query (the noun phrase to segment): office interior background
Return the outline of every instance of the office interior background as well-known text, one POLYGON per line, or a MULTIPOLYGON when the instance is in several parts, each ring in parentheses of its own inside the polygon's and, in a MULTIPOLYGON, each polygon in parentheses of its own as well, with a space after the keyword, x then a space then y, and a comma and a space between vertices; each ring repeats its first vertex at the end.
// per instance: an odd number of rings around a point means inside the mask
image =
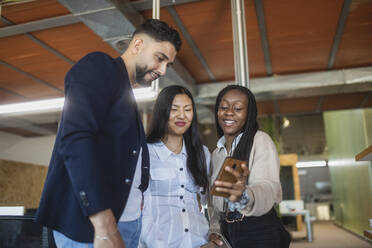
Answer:
MULTIPOLYGON (((292 166, 282 164, 283 200, 302 200, 311 217, 313 241, 307 244, 305 221, 301 215, 293 217, 283 216, 283 220, 294 235, 293 247, 309 247, 319 240, 316 223, 325 222, 330 223, 341 231, 352 235, 361 245, 349 247, 370 247, 372 218, 372 79, 372 0, 362 0, 161 0, 159 12, 154 12, 154 0, 1 0, 0 8, 0 206, 23 206, 25 214, 32 216, 38 204, 54 142, 63 103, 64 77, 73 64, 89 52, 102 51, 114 57, 119 56, 126 48, 136 26, 147 18, 156 17, 167 22, 180 32, 183 44, 174 66, 169 69, 167 75, 148 89, 135 89, 135 94, 146 128, 151 120, 152 106, 158 92, 167 85, 178 84, 189 88, 196 100, 201 137, 212 153, 217 141, 214 119, 214 102, 219 90, 229 84, 241 84, 250 88, 257 98, 260 128, 270 134, 277 146, 279 155, 292 155, 292 166)), ((8 218, 0 219, 0 237, 4 237, 7 229, 13 222, 8 218)))

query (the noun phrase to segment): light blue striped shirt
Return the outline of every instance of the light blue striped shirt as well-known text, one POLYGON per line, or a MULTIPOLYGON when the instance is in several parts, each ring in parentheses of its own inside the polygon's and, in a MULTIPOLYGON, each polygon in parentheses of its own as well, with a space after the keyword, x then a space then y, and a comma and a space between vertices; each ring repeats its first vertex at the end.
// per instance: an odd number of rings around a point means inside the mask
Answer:
MULTIPOLYGON (((145 202, 143 212, 142 230, 140 241, 140 247, 162 248, 166 247, 185 248, 199 247, 207 242, 207 235, 209 227, 207 220, 200 210, 198 204, 197 195, 201 196, 201 203, 206 205, 206 195, 201 193, 202 189, 194 183, 193 179, 186 166, 187 156, 186 148, 184 142, 181 153, 177 154, 173 153, 165 146, 163 142, 152 144, 148 144, 150 159, 150 178, 149 187, 145 193, 145 202)), ((206 156, 207 168, 209 174, 210 153, 206 147, 203 148, 206 156)))

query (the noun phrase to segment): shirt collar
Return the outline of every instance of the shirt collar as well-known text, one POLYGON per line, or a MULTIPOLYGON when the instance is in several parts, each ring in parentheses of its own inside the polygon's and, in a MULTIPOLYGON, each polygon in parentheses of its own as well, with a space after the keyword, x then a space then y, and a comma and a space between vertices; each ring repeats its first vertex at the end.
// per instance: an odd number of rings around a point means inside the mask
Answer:
MULTIPOLYGON (((155 143, 155 150, 159 158, 162 162, 166 161, 172 154, 179 155, 169 150, 162 141, 158 141, 160 142, 155 143)), ((183 139, 182 149, 180 154, 187 156, 187 152, 185 142, 183 139)))
MULTIPOLYGON (((223 136, 218 140, 217 145, 217 147, 219 150, 224 149, 227 154, 227 151, 225 147, 225 145, 226 141, 224 136, 223 136)), ((232 146, 231 153, 232 154, 239 142, 243 134, 244 133, 240 133, 235 139, 233 142, 232 146)))
POLYGON ((219 148, 220 149, 225 147, 225 143, 226 141, 224 136, 223 136, 218 140, 217 144, 217 148, 219 148))

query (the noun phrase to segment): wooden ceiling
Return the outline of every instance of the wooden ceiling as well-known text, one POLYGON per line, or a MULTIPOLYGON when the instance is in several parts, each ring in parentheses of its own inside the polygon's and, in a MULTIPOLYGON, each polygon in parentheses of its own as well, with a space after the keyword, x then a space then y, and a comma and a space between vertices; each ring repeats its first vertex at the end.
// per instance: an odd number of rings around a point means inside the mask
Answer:
MULTIPOLYGON (((279 1, 269 0, 261 1, 263 5, 272 74, 268 70, 268 65, 264 55, 255 0, 246 0, 245 5, 249 71, 252 78, 349 68, 372 66, 372 0, 354 0, 348 10, 345 25, 340 38, 334 61, 329 63, 345 0, 283 0, 279 1)), ((77 23, 56 28, 47 29, 30 33, 0 38, 0 104, 4 104, 39 99, 59 97, 63 96, 63 83, 65 74, 74 63, 86 54, 93 51, 103 51, 115 57, 119 55, 112 47, 83 23, 77 23), (46 47, 56 51, 67 59, 62 58, 46 47)), ((230 0, 203 0, 174 6, 181 20, 217 81, 234 80, 234 61, 231 7, 230 0)), ((320 112, 328 110, 346 109, 364 107, 372 107, 372 92, 354 92, 345 94, 327 95, 299 98, 259 101, 259 114, 298 114, 320 112)), ((1 16, 15 25, 69 14, 71 13, 56 0, 37 0, 18 4, 3 6, 1 16)), ((212 83, 210 76, 197 57, 183 35, 183 46, 178 56, 184 66, 194 78, 197 84, 212 83)), ((167 8, 161 8, 161 19, 177 27, 174 19, 167 8)), ((149 9, 140 13, 146 18, 152 17, 149 9)), ((10 25, 2 19, 0 29, 10 25)))
POLYGON ((360 93, 349 93, 339 94, 320 96, 311 97, 295 98, 283 99, 271 101, 264 101, 258 102, 259 115, 281 113, 288 115, 295 115, 311 113, 320 113, 324 111, 336 110, 345 109, 353 109, 362 107, 368 108, 372 107, 372 97, 370 92, 362 92, 360 93))

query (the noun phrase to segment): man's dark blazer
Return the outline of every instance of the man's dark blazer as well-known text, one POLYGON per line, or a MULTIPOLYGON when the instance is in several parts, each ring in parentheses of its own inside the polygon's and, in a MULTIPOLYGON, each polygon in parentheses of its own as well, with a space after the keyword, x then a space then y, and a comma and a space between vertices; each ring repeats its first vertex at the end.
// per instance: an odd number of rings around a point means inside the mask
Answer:
POLYGON ((120 57, 115 59, 103 53, 97 52, 87 55, 74 65, 68 73, 65 79, 65 102, 48 172, 41 200, 36 216, 36 222, 60 232, 73 240, 81 242, 93 242, 94 234, 94 229, 88 217, 93 214, 106 209, 111 209, 117 221, 120 217, 126 204, 130 190, 140 150, 142 146, 142 166, 141 191, 146 190, 148 183, 149 157, 144 132, 133 94, 124 62, 120 57))

